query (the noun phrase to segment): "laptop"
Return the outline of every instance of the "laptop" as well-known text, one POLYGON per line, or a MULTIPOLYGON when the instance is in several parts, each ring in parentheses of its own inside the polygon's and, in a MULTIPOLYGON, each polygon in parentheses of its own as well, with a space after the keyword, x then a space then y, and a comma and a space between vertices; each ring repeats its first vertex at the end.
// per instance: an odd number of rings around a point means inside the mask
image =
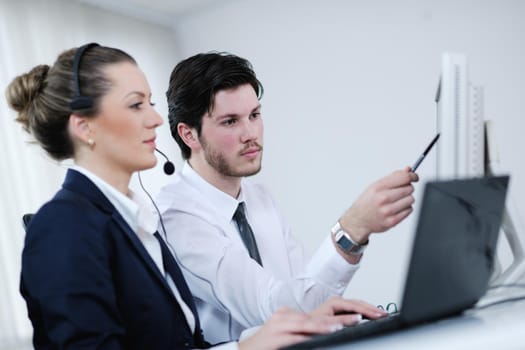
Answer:
POLYGON ((330 334, 315 336, 304 342, 287 347, 286 349, 309 349, 347 343, 354 340, 394 331, 456 315, 473 306, 486 292, 493 268, 509 179, 509 176, 498 176, 429 182, 425 185, 402 301, 400 312, 378 320, 366 321, 330 334))

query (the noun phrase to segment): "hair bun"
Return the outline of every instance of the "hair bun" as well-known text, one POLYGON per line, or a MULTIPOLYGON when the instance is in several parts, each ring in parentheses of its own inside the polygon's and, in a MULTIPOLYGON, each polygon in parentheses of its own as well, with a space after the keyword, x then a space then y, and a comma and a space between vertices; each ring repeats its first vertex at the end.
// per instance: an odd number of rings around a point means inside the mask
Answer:
POLYGON ((27 131, 29 127, 30 108, 35 100, 39 95, 45 85, 45 80, 50 67, 47 65, 37 65, 30 71, 15 78, 9 85, 6 91, 7 102, 11 108, 18 112, 17 121, 23 124, 27 131))

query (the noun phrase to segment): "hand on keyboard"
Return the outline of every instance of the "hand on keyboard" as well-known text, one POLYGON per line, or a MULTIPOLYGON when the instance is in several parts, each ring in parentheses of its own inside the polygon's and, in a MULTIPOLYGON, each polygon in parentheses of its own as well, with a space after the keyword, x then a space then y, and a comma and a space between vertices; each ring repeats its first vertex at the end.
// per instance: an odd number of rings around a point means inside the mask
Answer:
POLYGON ((334 316, 345 326, 351 326, 360 322, 363 318, 372 319, 377 319, 388 315, 388 312, 376 307, 373 305, 363 301, 345 299, 341 297, 333 297, 311 312, 310 314, 315 317, 334 316))

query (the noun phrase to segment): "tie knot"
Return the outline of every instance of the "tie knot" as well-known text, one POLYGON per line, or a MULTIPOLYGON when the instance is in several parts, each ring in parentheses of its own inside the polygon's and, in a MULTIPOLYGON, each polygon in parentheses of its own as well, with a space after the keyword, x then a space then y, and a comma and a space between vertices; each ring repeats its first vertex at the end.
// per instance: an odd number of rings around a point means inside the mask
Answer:
POLYGON ((237 221, 240 219, 245 219, 245 213, 244 202, 240 202, 233 216, 233 218, 237 221))

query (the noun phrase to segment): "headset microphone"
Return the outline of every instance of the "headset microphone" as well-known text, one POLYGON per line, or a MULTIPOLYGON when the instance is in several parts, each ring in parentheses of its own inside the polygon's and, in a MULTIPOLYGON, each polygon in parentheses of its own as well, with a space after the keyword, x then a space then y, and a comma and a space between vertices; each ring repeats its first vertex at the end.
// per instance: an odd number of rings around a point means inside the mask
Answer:
POLYGON ((171 175, 173 174, 175 170, 175 166, 174 165, 163 152, 162 153, 159 149, 155 148, 155 152, 156 151, 163 156, 166 160, 163 167, 164 173, 167 175, 171 175))

